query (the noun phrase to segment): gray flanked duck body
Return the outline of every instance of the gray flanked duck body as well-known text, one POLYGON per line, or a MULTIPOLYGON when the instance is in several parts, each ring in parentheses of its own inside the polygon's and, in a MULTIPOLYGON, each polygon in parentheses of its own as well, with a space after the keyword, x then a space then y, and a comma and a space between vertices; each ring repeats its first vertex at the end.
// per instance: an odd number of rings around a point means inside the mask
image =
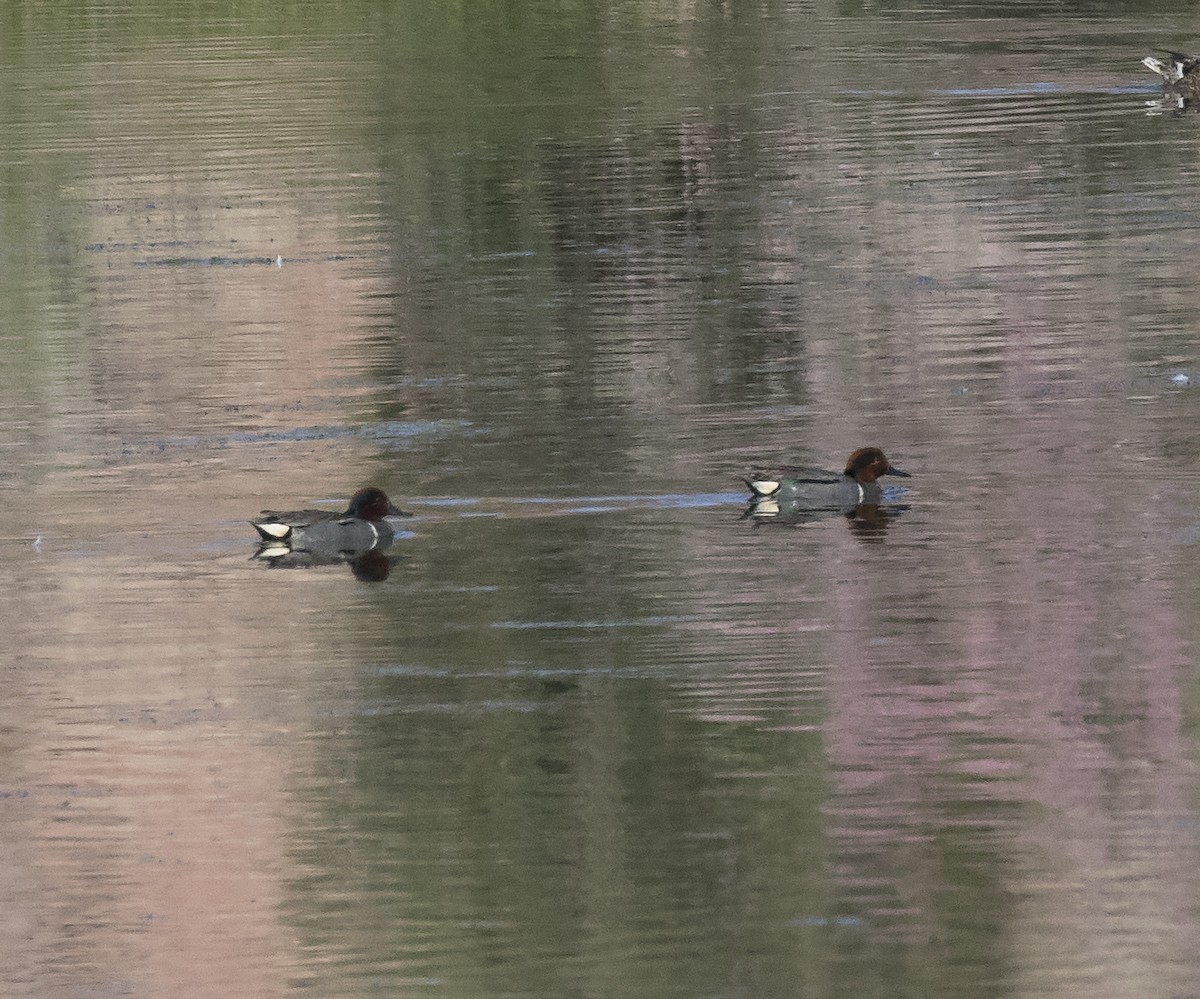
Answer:
POLYGON ((390 546, 401 528, 402 519, 412 515, 395 507, 381 488, 367 487, 356 492, 344 512, 313 510, 283 511, 264 510, 259 518, 251 521, 265 545, 286 546, 292 550, 331 555, 366 552, 390 546))
POLYGON ((830 511, 835 510, 849 514, 863 506, 876 506, 884 500, 883 490, 878 481, 883 476, 910 477, 908 473, 892 465, 879 447, 863 447, 851 452, 842 473, 803 466, 784 466, 756 469, 743 479, 751 491, 751 502, 755 504, 774 503, 792 510, 830 511))

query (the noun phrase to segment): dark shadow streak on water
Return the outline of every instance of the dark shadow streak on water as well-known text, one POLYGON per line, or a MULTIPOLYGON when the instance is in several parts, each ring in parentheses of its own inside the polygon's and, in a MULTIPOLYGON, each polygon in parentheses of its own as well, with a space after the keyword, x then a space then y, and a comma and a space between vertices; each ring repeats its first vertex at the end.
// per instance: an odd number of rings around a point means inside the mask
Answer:
MULTIPOLYGON (((470 498, 461 497, 418 499, 412 501, 413 505, 451 508, 466 507, 534 507, 538 508, 557 507, 552 513, 561 514, 601 513, 641 509, 694 509, 736 505, 745 506, 747 496, 742 492, 592 496, 580 497, 540 497, 470 498)), ((504 516, 502 512, 496 509, 472 509, 461 512, 462 517, 504 516)))
POLYGON ((496 621, 487 626, 493 629, 514 630, 576 629, 586 630, 639 627, 652 627, 704 620, 699 615, 656 615, 639 618, 606 620, 565 620, 543 621, 496 621))
POLYGON ((303 442, 349 438, 377 440, 404 439, 428 435, 456 434, 473 436, 488 433, 487 429, 473 426, 469 421, 448 420, 429 421, 390 421, 360 426, 310 426, 277 431, 251 431, 212 437, 202 436, 177 438, 154 441, 126 442, 123 446, 124 451, 183 449, 217 449, 233 445, 278 442, 303 442))
MULTIPOLYGON (((230 268, 256 266, 267 266, 281 268, 285 265, 294 265, 310 263, 327 263, 358 259, 344 254, 328 254, 323 256, 311 258, 278 256, 272 257, 253 256, 249 257, 227 257, 223 256, 154 258, 133 262, 134 267, 155 268, 159 267, 170 268, 200 267, 230 268)), ((97 246, 89 249, 113 251, 120 247, 97 246)))
POLYGON ((390 677, 439 678, 469 679, 482 678, 519 679, 528 678, 539 679, 576 676, 583 671, 591 675, 613 675, 620 671, 611 667, 588 667, 585 671, 575 667, 548 668, 529 666, 508 666, 490 669, 449 669, 402 664, 383 666, 374 671, 377 675, 390 677))
MULTIPOLYGON (((1097 87, 1065 86, 1049 82, 1026 84, 1019 84, 1003 87, 971 88, 934 88, 923 93, 934 96, 967 97, 997 97, 1090 94, 1097 95, 1114 95, 1159 93, 1162 89, 1160 84, 1150 81, 1145 83, 1102 86, 1097 87)), ((892 90, 853 89, 844 92, 849 96, 877 98, 906 96, 906 91, 892 90)))

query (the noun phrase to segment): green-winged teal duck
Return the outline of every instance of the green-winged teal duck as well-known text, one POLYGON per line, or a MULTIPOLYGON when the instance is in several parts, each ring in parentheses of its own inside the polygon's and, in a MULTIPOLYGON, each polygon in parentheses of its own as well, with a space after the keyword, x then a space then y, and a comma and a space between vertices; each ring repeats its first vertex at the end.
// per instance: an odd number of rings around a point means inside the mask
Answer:
POLYGON ((795 508, 852 511, 860 506, 881 503, 883 491, 877 480, 884 475, 910 477, 908 473, 891 465, 879 447, 864 447, 851 452, 842 473, 817 468, 790 466, 753 470, 744 480, 752 492, 752 500, 774 499, 795 508))
POLYGON ((1179 106, 1186 106, 1200 99, 1200 57, 1185 54, 1167 50, 1162 50, 1165 59, 1148 56, 1142 59, 1142 64, 1162 78, 1164 91, 1168 94, 1181 100, 1179 106))
POLYGON ((265 543, 286 545, 293 549, 334 552, 363 551, 386 547, 392 543, 400 526, 400 518, 412 515, 393 506, 382 489, 374 487, 357 490, 344 512, 313 510, 287 511, 264 510, 259 518, 251 522, 265 543))

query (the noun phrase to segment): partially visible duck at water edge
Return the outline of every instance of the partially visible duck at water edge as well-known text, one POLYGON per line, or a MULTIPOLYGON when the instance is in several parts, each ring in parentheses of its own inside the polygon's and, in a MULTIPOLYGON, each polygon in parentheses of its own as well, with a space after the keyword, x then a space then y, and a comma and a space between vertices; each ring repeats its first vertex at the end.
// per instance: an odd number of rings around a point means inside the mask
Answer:
MULTIPOLYGON (((1168 50, 1162 50, 1165 60, 1150 55, 1142 59, 1142 64, 1162 78, 1163 83, 1164 99, 1178 109, 1182 109, 1192 105, 1200 99, 1200 57, 1185 54, 1168 50)), ((1157 100, 1153 105, 1161 105, 1157 100)))

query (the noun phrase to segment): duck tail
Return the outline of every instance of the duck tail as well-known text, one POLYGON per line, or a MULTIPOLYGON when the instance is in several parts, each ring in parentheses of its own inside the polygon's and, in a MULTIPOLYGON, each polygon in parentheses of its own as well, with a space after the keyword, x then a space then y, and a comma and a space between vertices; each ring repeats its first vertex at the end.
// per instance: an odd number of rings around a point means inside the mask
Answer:
POLYGON ((779 490, 780 484, 778 481, 743 477, 742 480, 750 490, 756 499, 771 496, 779 490))
POLYGON ((289 536, 291 529, 289 525, 273 521, 263 521, 261 522, 251 522, 263 540, 277 542, 285 539, 289 536))
POLYGON ((1170 67, 1158 59, 1152 56, 1147 56, 1140 61, 1144 66, 1161 77, 1167 82, 1172 82, 1172 76, 1170 67))

